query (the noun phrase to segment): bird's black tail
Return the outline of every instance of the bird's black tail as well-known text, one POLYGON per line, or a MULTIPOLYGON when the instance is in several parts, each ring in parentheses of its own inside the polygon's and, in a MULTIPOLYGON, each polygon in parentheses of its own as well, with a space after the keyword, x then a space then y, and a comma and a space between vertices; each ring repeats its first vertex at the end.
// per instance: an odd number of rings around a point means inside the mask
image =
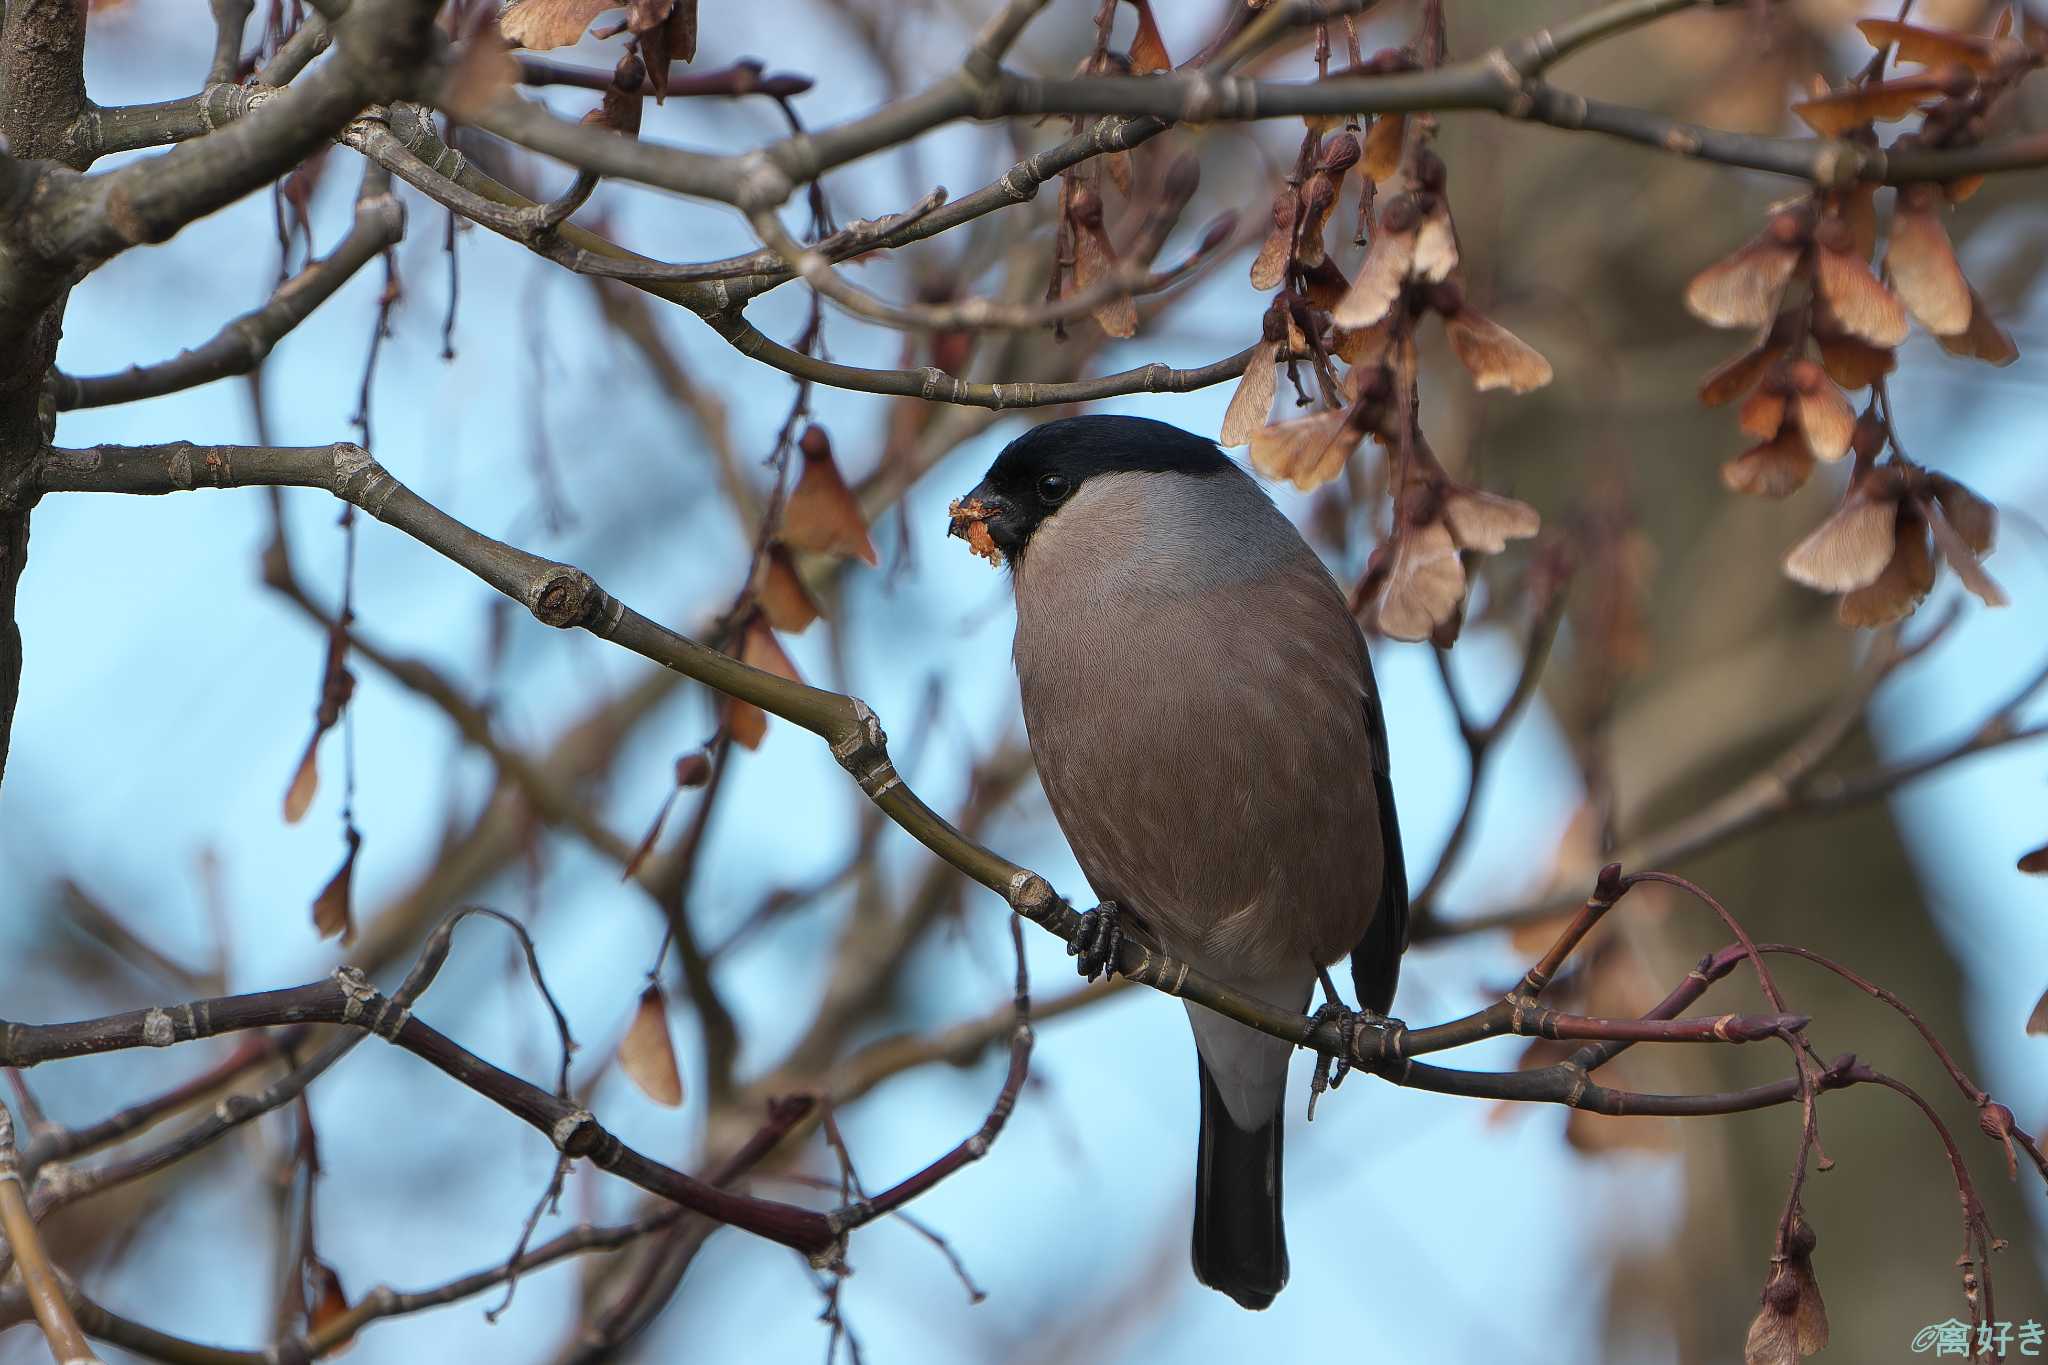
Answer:
POLYGON ((1229 1295, 1244 1309, 1259 1310, 1268 1307, 1289 1278, 1282 1212, 1282 1164, 1283 1110, 1277 1110, 1262 1127, 1248 1132, 1235 1125, 1208 1070, 1198 1059, 1201 1085, 1201 1121, 1191 1258, 1196 1276, 1204 1284, 1229 1295))

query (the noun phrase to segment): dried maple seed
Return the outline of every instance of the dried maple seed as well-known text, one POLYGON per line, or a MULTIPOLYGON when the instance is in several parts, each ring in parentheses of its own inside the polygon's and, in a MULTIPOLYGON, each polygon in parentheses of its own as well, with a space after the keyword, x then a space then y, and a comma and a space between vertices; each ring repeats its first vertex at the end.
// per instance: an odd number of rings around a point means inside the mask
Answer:
POLYGON ((1311 306, 1327 311, 1333 310, 1349 290, 1349 282, 1340 269, 1326 256, 1312 266, 1305 266, 1302 271, 1302 291, 1311 306))
POLYGON ((1247 444, 1258 430, 1266 425, 1271 414, 1278 381, 1278 357, 1280 345, 1286 334, 1286 322, 1276 310, 1268 310, 1263 322, 1264 337, 1256 347, 1226 410, 1219 436, 1219 444, 1232 447, 1247 444))
POLYGON ((1722 483, 1731 491, 1748 495, 1778 498, 1787 496, 1804 485, 1811 476, 1815 461, 1802 434, 1789 424, 1775 437, 1744 452, 1721 466, 1722 483))
POLYGON ((1901 188, 1893 216, 1886 261, 1896 293, 1907 309, 1937 336, 1957 336, 1969 327, 1973 310, 1971 289, 1964 277, 1940 214, 1945 206, 1943 196, 1932 184, 1917 184, 1901 188))
POLYGON ((793 549, 859 558, 872 566, 878 561, 859 501, 846 484, 833 458, 830 441, 822 427, 812 424, 798 441, 804 467, 783 509, 781 537, 793 549))
POLYGON ((1253 467, 1266 478, 1286 480, 1299 490, 1310 491, 1338 476, 1363 435, 1363 429, 1353 424, 1345 411, 1333 410, 1271 424, 1251 436, 1249 455, 1253 467))
POLYGON ((1803 246, 1781 240, 1774 220, 1773 226, 1730 255, 1704 269, 1689 282, 1684 297, 1687 308, 1701 320, 1718 327, 1764 328, 1774 324, 1781 296, 1804 254, 1803 246))
POLYGON ((1441 194, 1447 182, 1447 170, 1442 158, 1433 150, 1425 146, 1418 149, 1414 158, 1414 173, 1417 185, 1427 192, 1441 194))
POLYGON ((1300 207, 1298 191, 1293 185, 1286 185, 1275 195, 1272 207, 1272 227, 1251 267, 1250 276, 1253 287, 1260 290, 1269 290, 1278 287, 1285 278, 1287 265, 1292 255, 1296 217, 1300 207))
POLYGON ((1999 367, 2011 364, 2018 356, 2018 350, 2011 337, 1991 318, 1983 298, 1972 288, 1970 292, 1971 310, 1969 322, 1963 331, 1953 336, 1937 336, 1938 343, 1948 353, 1983 361, 1999 367))
POLYGON ((1457 357, 1473 377, 1477 387, 1482 391, 1505 387, 1516 393, 1525 393, 1548 384, 1554 376, 1548 359, 1508 330, 1467 306, 1445 318, 1446 335, 1457 357))

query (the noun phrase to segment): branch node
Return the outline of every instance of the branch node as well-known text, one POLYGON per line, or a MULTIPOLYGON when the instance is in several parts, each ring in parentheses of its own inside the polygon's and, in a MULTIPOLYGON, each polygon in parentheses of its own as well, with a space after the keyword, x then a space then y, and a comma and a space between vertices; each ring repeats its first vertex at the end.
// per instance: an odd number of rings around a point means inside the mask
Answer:
POLYGON ((549 1131, 550 1140, 565 1156, 584 1156, 595 1145, 599 1131, 593 1113, 587 1109, 579 1108, 565 1114, 555 1122, 549 1131))
POLYGON ((1572 1084, 1563 1097, 1561 1102, 1567 1107, 1575 1109, 1579 1107, 1583 1098, 1591 1083, 1589 1074, 1584 1069, 1571 1062, 1559 1064, 1573 1076, 1572 1084))
MULTIPOLYGON (((1502 48, 1496 48, 1485 55, 1484 64, 1499 80, 1506 96, 1499 110, 1504 116, 1518 120, 1527 119, 1535 110, 1535 100, 1529 89, 1529 75, 1502 48)), ((1539 69, 1542 61, 1549 55, 1539 47, 1534 55, 1537 63, 1531 70, 1539 69)), ((1550 36, 1547 30, 1538 38, 1547 40, 1550 36)))
POLYGON ((831 742, 831 751, 836 761, 852 775, 864 793, 876 800, 902 783, 887 750, 887 737, 873 709, 859 698, 848 698, 851 712, 852 729, 831 742))
POLYGON ((1056 894, 1050 884, 1042 877, 1032 871, 1020 869, 1012 876, 1004 898, 1016 914, 1034 922, 1041 922, 1048 908, 1057 902, 1056 894))
POLYGON ((608 596, 588 573, 570 565, 554 565, 537 577, 529 589, 526 604, 534 616, 545 625, 564 629, 576 627, 600 615, 608 596))
POLYGON ((787 201, 795 187, 793 179, 763 152, 755 151, 742 158, 734 189, 733 203, 744 212, 771 211, 787 201))
POLYGON ((142 1039, 148 1045, 154 1047, 167 1047, 176 1042, 175 1027, 169 1012, 160 1007, 150 1009, 145 1015, 142 1025, 142 1039))
POLYGON ((332 447, 333 491, 335 496, 361 507, 372 516, 381 518, 384 504, 399 485, 366 449, 354 443, 342 442, 332 447), (352 487, 359 481, 361 487, 352 487))
POLYGON ((1864 149, 1843 140, 1830 140, 1819 148, 1814 157, 1812 179, 1820 188, 1838 190, 1852 187, 1866 177, 1866 172, 1873 178, 1881 180, 1884 175, 1884 152, 1880 149, 1864 149))
POLYGON ((379 995, 360 968, 344 965, 334 971, 333 976, 343 996, 343 1002, 341 1022, 352 1025, 366 1006, 379 995))

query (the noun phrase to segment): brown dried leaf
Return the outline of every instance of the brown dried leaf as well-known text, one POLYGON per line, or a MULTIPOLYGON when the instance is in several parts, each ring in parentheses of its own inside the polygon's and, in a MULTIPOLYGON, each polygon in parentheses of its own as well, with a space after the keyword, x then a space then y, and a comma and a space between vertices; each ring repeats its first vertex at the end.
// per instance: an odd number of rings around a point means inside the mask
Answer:
POLYGON ((1776 436, 1783 427, 1788 403, 1787 395, 1779 388, 1759 388, 1746 399, 1738 413, 1739 430, 1758 440, 1768 440, 1776 436))
POLYGON ((1541 354, 1506 329, 1467 306, 1445 319, 1445 333, 1458 359, 1473 376, 1477 388, 1483 391, 1505 387, 1516 393, 1525 393, 1548 384, 1554 376, 1551 365, 1541 354))
POLYGON ((618 1048, 617 1057, 621 1067, 645 1095, 657 1104, 673 1108, 682 1104, 683 1087, 670 1029, 665 995, 657 984, 650 984, 641 995, 633 1018, 618 1048))
POLYGON ((622 6, 625 0, 519 0, 506 8, 499 21, 501 30, 508 39, 530 50, 546 50, 576 43, 599 13, 622 6))
POLYGON ((1278 382, 1277 341, 1267 339, 1255 347, 1250 362, 1234 393, 1225 413, 1219 439, 1221 446, 1234 447, 1247 444, 1270 420, 1278 382))
POLYGON ((1317 264, 1303 271, 1303 293, 1313 307, 1328 311, 1333 310, 1349 291, 1349 281, 1326 253, 1317 264))
POLYGON ((316 752, 321 738, 338 723, 353 694, 355 678, 346 666, 349 644, 348 617, 345 613, 330 626, 323 660, 320 697, 316 707, 315 724, 306 749, 284 798, 283 811, 286 823, 295 823, 305 814, 316 794, 318 784, 316 752))
POLYGON ((763 616, 756 614, 751 617, 743 629, 738 657, 743 663, 793 682, 801 683, 802 679, 763 616))
POLYGON ((1575 1151, 1591 1155, 1630 1151, 1669 1152, 1677 1148, 1677 1137, 1674 1122, 1667 1118, 1637 1115, 1607 1115, 1584 1109, 1573 1109, 1566 1119, 1565 1139, 1575 1151))
MULTIPOLYGON (((1075 284, 1079 290, 1085 291, 1116 274, 1118 262, 1116 251, 1107 234, 1099 225, 1076 224, 1075 284)), ((1107 335, 1121 340, 1135 335, 1138 320, 1135 302, 1127 292, 1095 307, 1093 317, 1107 335)))
POLYGON ((637 138, 641 128, 645 102, 640 95, 641 86, 646 82, 646 67, 637 54, 630 51, 616 65, 612 81, 604 90, 599 107, 586 113, 581 121, 585 124, 614 131, 628 138, 637 138))
POLYGON ((1843 331, 1878 347, 1894 348, 1903 342, 1907 331, 1906 313, 1900 301, 1878 281, 1863 258, 1823 247, 1817 251, 1817 287, 1843 331))
POLYGON ((1972 490, 1946 475, 1935 474, 1930 477, 1934 495, 1949 523, 1961 537, 1970 550, 1979 555, 1989 554, 1995 542, 1997 519, 1996 509, 1972 490))
POLYGON ((1979 72, 1989 71, 1997 65, 1993 40, 1891 20, 1873 19, 1860 20, 1856 27, 1875 48, 1896 47, 1898 60, 1928 66, 1959 63, 1979 72))
POLYGON ((441 107, 461 121, 469 122, 513 88, 518 81, 518 68, 503 37, 496 29, 487 26, 477 32, 460 48, 439 102, 441 107))
MULTIPOLYGON (((2025 1032, 2030 1035, 2048 1034, 2048 993, 2044 993, 2033 1009, 2026 1023, 2025 1032)), ((2037 872, 2048 870, 2048 859, 2044 859, 2042 865, 2030 868, 2026 866, 2026 859, 2022 859, 2022 870, 2037 872)), ((2048 853, 2048 847, 2028 856, 2033 857, 2048 853)))
POLYGON ((878 560, 860 504, 841 476, 823 429, 813 425, 804 435, 801 445, 803 469, 783 509, 781 539, 792 548, 803 551, 861 558, 872 567, 878 560))
POLYGON ((1341 184, 1341 175, 1334 175, 1326 171, 1318 171, 1303 188, 1299 230, 1296 236, 1296 263, 1298 267, 1312 267, 1323 262, 1327 257, 1326 226, 1338 200, 1341 184))
POLYGON ((1148 0, 1128 0, 1137 12, 1137 28, 1129 53, 1132 74, 1143 75, 1171 71, 1173 64, 1166 50, 1148 0))
POLYGON ((316 731, 309 741, 286 792, 283 802, 283 818, 288 825, 298 823, 310 808, 318 790, 317 749, 323 731, 316 731))
POLYGON ((1348 292, 1333 311, 1333 321, 1339 326, 1355 329, 1371 327, 1387 316, 1409 275, 1417 244, 1416 230, 1394 231, 1382 227, 1374 236, 1348 292))
POLYGON ((787 548, 779 542, 771 542, 763 556, 755 590, 755 597, 772 627, 790 633, 801 633, 823 613, 805 585, 787 548))
POLYGON ((1403 114, 1393 113, 1375 117, 1365 139, 1362 162, 1366 174, 1375 182, 1388 181, 1398 171, 1405 142, 1406 120, 1403 114))
POLYGON ((1961 270, 1947 232, 1941 220, 1942 200, 1932 186, 1918 185, 1901 190, 1893 215, 1886 261, 1896 293, 1907 309, 1937 336, 1955 336, 1967 330, 1972 317, 1972 291, 1961 270))
POLYGON ((1837 610, 1838 618, 1847 627, 1871 628, 1888 625, 1909 615, 1931 590, 1934 580, 1934 565, 1929 548, 1926 523, 1913 504, 1900 505, 1893 556, 1876 580, 1843 596, 1837 610))
POLYGON ((1819 460, 1833 462, 1848 454, 1856 420, 1855 415, 1845 396, 1814 366, 1814 385, 1801 387, 1796 396, 1797 418, 1811 453, 1819 460))
POLYGON ((1896 358, 1892 350, 1870 345, 1854 337, 1816 333, 1821 364, 1830 378, 1844 389, 1854 390, 1866 388, 1896 368, 1896 358))
POLYGON ((1721 406, 1751 390, 1784 349, 1785 341, 1774 331, 1767 334, 1751 349, 1729 359, 1708 373, 1700 385, 1699 397, 1704 406, 1721 406))
POLYGON ((2009 599, 2002 589, 1985 571, 1975 552, 1947 518, 1941 504, 1937 501, 1928 505, 1928 520, 1935 546, 1966 588, 1988 606, 2001 607, 2009 604, 2009 599))
POLYGON ((630 881, 640 869, 652 852, 668 816, 681 790, 680 783, 668 791, 646 833, 627 861, 621 873, 621 882, 630 881))
POLYGON ((734 742, 751 751, 759 748, 765 737, 768 719, 766 713, 755 706, 729 697, 725 702, 723 722, 734 742))
POLYGON ((1376 366, 1384 359, 1392 333, 1391 317, 1383 317, 1379 322, 1363 328, 1334 327, 1332 333, 1332 349, 1338 357, 1354 368, 1354 377, 1357 370, 1376 366))
POLYGON ((693 61, 696 55, 699 37, 698 0, 677 0, 667 24, 668 54, 671 59, 687 63, 693 61))
POLYGON ((1131 192, 1133 179, 1131 154, 1127 151, 1117 151, 1103 156, 1102 161, 1110 179, 1120 193, 1128 197, 1131 192))
POLYGON ((1299 195, 1294 186, 1284 186, 1277 192, 1272 205, 1272 227, 1251 267, 1250 279, 1254 288, 1262 291, 1276 288, 1284 281, 1292 250, 1295 220, 1299 209, 1299 195))
POLYGON ((1509 540, 1533 537, 1541 528, 1541 518, 1535 508, 1518 500, 1476 489, 1460 488, 1447 495, 1442 508, 1443 519, 1459 548, 1493 554, 1503 553, 1509 540))
POLYGON ((1802 247, 1783 243, 1767 232, 1698 274, 1689 282, 1684 297, 1687 308, 1697 317, 1713 326, 1763 328, 1773 323, 1781 296, 1802 255, 1802 247))
POLYGON ((1875 201, 1877 187, 1874 183, 1864 182, 1833 198, 1842 219, 1849 227, 1852 247, 1855 254, 1867 259, 1874 253, 1877 237, 1877 221, 1875 201))
POLYGON ((1457 267, 1460 259, 1456 236, 1446 199, 1438 194, 1417 228, 1410 271, 1411 277, 1435 283, 1444 281, 1457 267))
POLYGON ((1745 1341, 1744 1365, 1797 1365, 1796 1326, 1793 1319, 1766 1303, 1753 1319, 1745 1341))
POLYGON ((1249 455, 1253 467, 1266 478, 1288 480, 1297 490, 1308 491, 1337 478, 1362 435, 1346 425, 1344 412, 1330 411, 1271 424, 1251 436, 1249 455))
POLYGON ((1948 93, 1945 81, 1924 73, 1847 88, 1793 104, 1790 109, 1823 137, 1839 137, 1875 121, 1890 121, 1903 118, 1922 105, 1948 93))
POLYGON ((1455 617, 1463 601, 1466 577, 1450 529, 1440 520, 1419 525, 1406 526, 1397 542, 1377 610, 1377 626, 1387 637, 1412 642, 1427 639, 1436 626, 1455 617))
POLYGON ((1789 577, 1807 586, 1828 593, 1848 592, 1872 584, 1889 564, 1895 551, 1898 502, 1892 497, 1864 498, 1852 494, 1844 504, 1786 555, 1783 566, 1789 577))
POLYGON ((1735 492, 1753 496, 1784 497, 1801 488, 1811 475, 1815 463, 1802 434, 1789 426, 1773 439, 1758 445, 1725 463, 1720 469, 1724 486, 1735 492))
POLYGON ((2018 350, 2012 339, 1991 317, 1982 297, 1972 288, 1969 292, 1971 310, 1968 324, 1960 333, 1936 338, 1943 349, 1951 354, 1984 361, 1998 367, 2011 364, 2018 356, 2018 350))
POLYGON ((344 946, 352 944, 355 937, 355 926, 352 913, 352 878, 362 840, 359 832, 352 824, 344 828, 345 856, 339 868, 316 896, 312 906, 312 917, 316 931, 322 939, 338 936, 344 946))

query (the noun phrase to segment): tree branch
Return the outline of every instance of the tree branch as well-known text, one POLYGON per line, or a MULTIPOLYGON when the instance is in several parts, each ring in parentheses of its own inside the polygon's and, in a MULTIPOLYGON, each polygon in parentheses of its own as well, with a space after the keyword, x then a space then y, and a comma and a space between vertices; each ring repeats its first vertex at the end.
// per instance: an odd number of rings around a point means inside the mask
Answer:
MULTIPOLYGON (((432 936, 398 993, 385 997, 355 968, 341 968, 329 979, 293 988, 197 1001, 171 1009, 153 1008, 72 1023, 38 1026, 0 1022, 0 1064, 26 1068, 47 1061, 147 1046, 156 1047, 279 1024, 322 1023, 342 1025, 352 1030, 326 1049, 327 1065, 371 1033, 423 1059, 545 1134, 564 1156, 578 1157, 684 1207, 815 1256, 829 1253, 838 1240, 825 1215, 778 1202, 737 1195, 656 1162, 621 1142, 586 1109, 491 1065, 414 1017, 410 1008, 447 959, 453 929, 468 912, 457 912, 432 936)), ((223 1104, 212 1125, 223 1130, 260 1112, 260 1100, 235 1096, 223 1104)))
POLYGON ((357 199, 353 225, 331 254, 310 264, 277 288, 267 304, 228 323, 212 339, 167 361, 114 374, 82 377, 55 374, 51 383, 60 411, 139 401, 253 371, 280 341, 338 291, 355 273, 401 239, 404 223, 403 207, 389 189, 366 192, 357 199))
POLYGON ((36 202, 24 234, 48 258, 57 262, 99 261, 137 245, 164 241, 186 225, 283 176, 334 136, 367 105, 399 97, 429 56, 435 5, 424 0, 360 0, 352 6, 337 55, 302 80, 252 104, 248 115, 156 156, 102 174, 52 179, 48 192, 36 202))
POLYGON ((18 1163, 12 1116, 6 1105, 0 1103, 0 1235, 4 1237, 27 1292, 33 1310, 58 1365, 84 1365, 98 1362, 67 1302, 27 1202, 18 1163))

